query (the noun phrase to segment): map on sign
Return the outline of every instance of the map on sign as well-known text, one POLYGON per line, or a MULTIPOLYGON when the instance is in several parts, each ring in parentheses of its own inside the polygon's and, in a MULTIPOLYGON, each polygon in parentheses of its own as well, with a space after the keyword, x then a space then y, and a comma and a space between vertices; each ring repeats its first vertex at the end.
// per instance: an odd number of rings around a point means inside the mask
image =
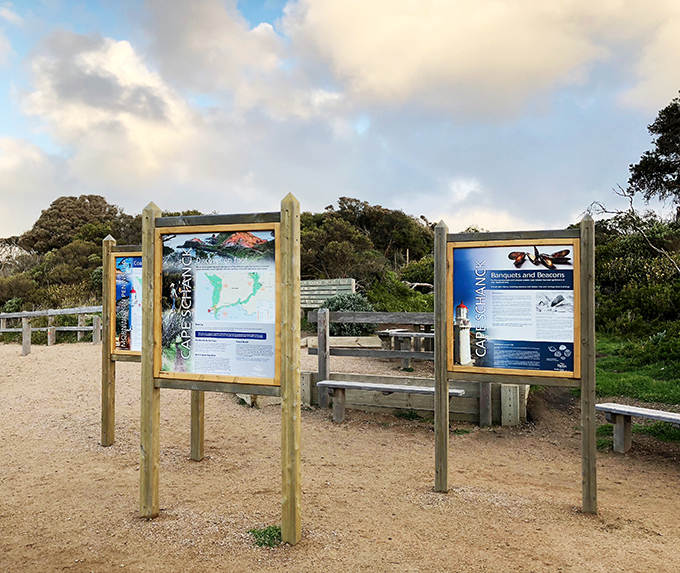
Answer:
POLYGON ((275 322, 275 273, 266 267, 258 270, 197 270, 196 321, 263 322, 275 322))
POLYGON ((277 338, 276 313, 277 301, 276 246, 274 229, 241 229, 234 226, 221 226, 210 232, 187 232, 183 229, 165 228, 162 235, 161 350, 160 371, 251 378, 274 378, 276 371, 276 350, 277 338))

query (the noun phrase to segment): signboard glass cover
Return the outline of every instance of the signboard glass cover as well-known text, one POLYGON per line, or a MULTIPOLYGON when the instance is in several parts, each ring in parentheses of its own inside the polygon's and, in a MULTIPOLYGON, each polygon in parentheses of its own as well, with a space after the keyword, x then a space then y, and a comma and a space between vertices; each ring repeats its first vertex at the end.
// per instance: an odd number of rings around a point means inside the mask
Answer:
POLYGON ((453 360, 454 368, 487 368, 569 373, 574 371, 575 335, 575 277, 573 261, 575 256, 573 243, 560 244, 559 240, 552 244, 531 244, 458 248, 462 243, 453 248, 453 301, 453 325, 454 337, 453 360))
POLYGON ((114 256, 115 264, 115 350, 123 350, 137 352, 141 352, 142 312, 141 294, 142 290, 142 256, 119 256, 114 256))
POLYGON ((162 234, 162 340, 160 371, 167 372, 262 378, 274 378, 276 373, 276 295, 275 235, 273 230, 200 233, 162 234))

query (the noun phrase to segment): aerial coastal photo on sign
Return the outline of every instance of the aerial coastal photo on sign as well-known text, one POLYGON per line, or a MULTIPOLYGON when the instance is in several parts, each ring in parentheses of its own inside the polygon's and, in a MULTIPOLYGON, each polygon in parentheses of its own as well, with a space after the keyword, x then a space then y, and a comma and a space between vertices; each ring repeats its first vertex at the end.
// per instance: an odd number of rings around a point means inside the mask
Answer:
POLYGON ((276 300, 275 239, 273 231, 238 231, 207 233, 187 233, 163 235, 162 338, 162 371, 270 378, 274 376, 276 300))
POLYGON ((453 250, 454 364, 459 366, 563 372, 572 372, 574 368, 574 274, 571 256, 573 248, 558 244, 537 246, 528 244, 520 246, 502 246, 458 248, 453 250))

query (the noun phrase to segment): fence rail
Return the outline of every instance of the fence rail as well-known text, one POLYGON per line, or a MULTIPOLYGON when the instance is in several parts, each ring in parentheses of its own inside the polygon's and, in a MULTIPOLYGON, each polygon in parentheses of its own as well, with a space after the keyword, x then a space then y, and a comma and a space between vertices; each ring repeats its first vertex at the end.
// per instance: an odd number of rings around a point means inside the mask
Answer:
POLYGON ((62 309, 53 309, 7 313, 0 313, 0 334, 11 333, 22 333, 22 355, 30 354, 31 347, 31 336, 33 331, 39 331, 48 332, 47 341, 48 347, 56 343, 56 332, 77 332, 77 337, 80 341, 84 332, 93 332, 93 344, 99 344, 101 340, 101 318, 102 306, 91 306, 62 309), (67 316, 75 314, 78 318, 78 326, 54 326, 52 323, 55 316, 67 316), (35 327, 31 325, 31 318, 48 317, 48 326, 35 327), (8 326, 8 321, 21 320, 21 328, 8 326), (90 327, 84 324, 86 315, 93 315, 93 323, 90 327))

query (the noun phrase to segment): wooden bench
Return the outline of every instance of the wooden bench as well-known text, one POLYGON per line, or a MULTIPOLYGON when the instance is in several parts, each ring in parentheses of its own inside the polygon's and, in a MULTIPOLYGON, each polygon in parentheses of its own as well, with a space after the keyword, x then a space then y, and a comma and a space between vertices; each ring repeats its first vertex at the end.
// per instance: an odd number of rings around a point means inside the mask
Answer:
MULTIPOLYGON (((345 417, 345 390, 360 390, 378 392, 388 395, 394 393, 405 393, 423 395, 434 395, 435 391, 434 387, 406 385, 369 383, 348 381, 328 380, 322 380, 317 382, 317 388, 327 388, 333 392, 333 421, 338 422, 344 421, 345 417)), ((464 395, 465 391, 461 389, 449 389, 449 397, 460 397, 464 395)))
POLYGON ((607 421, 614 424, 614 442, 613 447, 615 452, 624 453, 630 449, 632 444, 632 428, 631 417, 638 417, 671 423, 675 427, 680 427, 680 413, 676 413, 612 403, 605 403, 601 404, 596 404, 596 410, 604 412, 606 417, 607 421))

